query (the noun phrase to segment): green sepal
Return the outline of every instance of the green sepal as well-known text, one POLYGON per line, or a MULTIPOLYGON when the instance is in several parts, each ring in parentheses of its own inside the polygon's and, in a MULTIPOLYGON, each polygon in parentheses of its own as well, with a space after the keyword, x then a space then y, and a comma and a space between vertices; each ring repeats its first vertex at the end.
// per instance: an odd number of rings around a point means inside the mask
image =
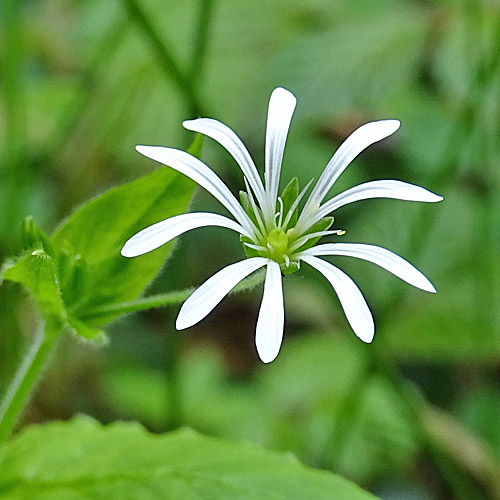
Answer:
MULTIPOLYGON (((323 218, 319 221, 312 225, 301 237, 313 233, 323 231, 327 231, 332 225, 334 221, 334 217, 330 216, 323 218)), ((306 243, 293 252, 296 253, 303 251, 314 246, 322 237, 318 237, 309 239, 306 243)))
POLYGON ((33 216, 28 216, 23 221, 21 225, 21 238, 23 249, 26 251, 37 249, 42 249, 53 258, 55 258, 54 248, 48 235, 35 224, 33 216))
POLYGON ((255 249, 251 248, 244 244, 245 243, 255 243, 249 237, 242 235, 240 235, 240 243, 241 241, 246 256, 249 257, 257 257, 262 255, 255 249))
POLYGON ((298 261, 290 261, 290 263, 288 266, 284 263, 280 265, 281 272, 285 275, 289 275, 294 273, 300 269, 300 262, 298 261))
MULTIPOLYGON (((288 184, 284 189, 281 195, 281 199, 283 203, 282 216, 284 220, 299 194, 299 182, 297 177, 293 177, 288 184)), ((296 225, 298 217, 298 207, 296 207, 291 217, 288 227, 293 227, 296 225)), ((281 211, 281 207, 278 203, 277 211, 281 211)))
MULTIPOLYGON (((255 213, 254 208, 251 203, 248 193, 240 189, 239 194, 240 202, 245 212, 256 226, 259 227, 259 224, 255 213)), ((262 213, 258 207, 256 207, 259 212, 262 218, 262 213)))

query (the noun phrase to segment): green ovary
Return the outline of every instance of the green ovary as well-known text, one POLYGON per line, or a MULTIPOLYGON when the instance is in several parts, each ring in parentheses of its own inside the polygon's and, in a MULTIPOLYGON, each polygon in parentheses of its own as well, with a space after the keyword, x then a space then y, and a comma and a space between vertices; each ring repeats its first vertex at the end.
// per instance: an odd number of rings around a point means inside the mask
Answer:
POLYGON ((270 258, 281 264, 285 262, 284 256, 287 252, 289 243, 287 234, 283 231, 279 229, 272 229, 267 236, 267 246, 269 253, 269 258, 270 258))
POLYGON ((244 246, 247 257, 262 257, 271 259, 279 264, 283 274, 291 274, 297 271, 300 267, 299 262, 292 260, 289 250, 290 246, 296 238, 291 237, 283 230, 277 228, 272 230, 264 237, 266 238, 255 243, 265 248, 257 249, 252 249, 251 247, 245 246, 245 242, 254 244, 254 242, 248 238, 243 236, 240 238, 244 246))

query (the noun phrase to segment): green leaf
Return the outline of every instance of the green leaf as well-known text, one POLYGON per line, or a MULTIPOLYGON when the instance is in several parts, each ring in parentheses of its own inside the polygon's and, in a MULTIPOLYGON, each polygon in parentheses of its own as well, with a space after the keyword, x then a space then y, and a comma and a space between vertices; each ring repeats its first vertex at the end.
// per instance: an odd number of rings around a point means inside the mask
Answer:
POLYGON ((61 291, 56 265, 51 256, 41 249, 36 249, 14 260, 7 261, 0 274, 0 279, 20 283, 31 291, 34 296, 46 324, 45 331, 56 334, 65 329, 72 331, 85 338, 91 339, 104 338, 104 334, 99 330, 92 328, 68 314, 66 306, 61 291))
MULTIPOLYGON (((133 258, 122 257, 120 251, 126 240, 139 231, 152 224, 185 211, 194 190, 194 183, 189 179, 167 168, 162 167, 147 176, 113 189, 87 203, 74 214, 57 230, 52 239, 54 246, 66 249, 69 253, 82 259, 86 265, 77 267, 81 275, 72 277, 78 280, 78 285, 85 286, 84 293, 71 309, 76 318, 92 316, 93 309, 110 303, 129 301, 139 296, 156 275, 164 263, 172 248, 172 242, 146 255, 133 258), (83 285, 83 274, 85 274, 85 281, 83 285)), ((114 319, 117 315, 111 314, 107 316, 101 316, 89 326, 99 327, 114 319)), ((192 154, 199 155, 201 148, 201 140, 197 137, 189 150, 192 154)), ((70 303, 75 301, 74 296, 70 303)))
POLYGON ((281 499, 297 499, 310 498, 319 499, 367 500, 376 498, 345 479, 328 472, 311 469, 300 464, 294 456, 265 450, 246 443, 236 443, 205 437, 187 429, 160 436, 151 434, 137 424, 117 423, 104 427, 90 419, 81 418, 68 422, 60 422, 31 427, 0 448, 0 499, 18 500, 77 499, 118 499, 122 500, 198 498, 223 500, 239 498, 252 499, 272 498, 281 499))
POLYGON ((369 357, 364 352, 372 346, 362 345, 352 337, 352 332, 345 330, 337 335, 308 332, 284 343, 282 348, 285 352, 259 375, 259 388, 266 397, 266 402, 258 402, 262 412, 266 413, 273 436, 272 445, 277 448, 291 450, 308 462, 318 460, 326 467, 331 468, 359 481, 368 482, 380 476, 382 472, 393 475, 409 466, 419 449, 419 441, 414 432, 410 415, 387 380, 371 373, 369 357))
POLYGON ((53 260, 44 250, 40 248, 23 255, 15 260, 8 261, 4 266, 0 274, 0 280, 6 280, 19 283, 27 287, 33 294, 41 311, 43 317, 47 324, 47 329, 55 331, 60 331, 66 324, 66 313, 65 306, 63 302, 57 276, 56 266, 53 260))

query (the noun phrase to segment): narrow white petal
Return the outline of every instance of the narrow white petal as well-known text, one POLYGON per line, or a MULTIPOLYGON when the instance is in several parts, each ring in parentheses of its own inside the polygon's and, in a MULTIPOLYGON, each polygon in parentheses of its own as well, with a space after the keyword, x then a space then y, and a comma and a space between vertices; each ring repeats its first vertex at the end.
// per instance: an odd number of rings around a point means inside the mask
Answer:
POLYGON ((136 150, 145 156, 172 168, 190 178, 208 191, 224 205, 227 209, 249 233, 255 234, 255 227, 250 219, 229 189, 215 173, 205 164, 193 156, 183 151, 171 148, 155 146, 147 146, 137 145, 136 150))
POLYGON ((362 244, 330 243, 316 246, 302 252, 299 257, 310 255, 337 255, 353 257, 369 261, 385 269, 401 279, 414 286, 428 292, 435 293, 436 289, 428 279, 417 269, 407 261, 387 249, 372 245, 362 244))
POLYGON ((369 343, 373 340, 375 328, 372 315, 364 298, 358 287, 349 276, 331 264, 323 260, 313 256, 305 255, 302 259, 323 274, 331 284, 337 294, 346 316, 355 334, 364 342, 369 343))
POLYGON ((260 358, 264 363, 268 363, 274 360, 278 354, 282 341, 284 325, 284 309, 282 287, 282 281, 280 267, 275 261, 268 260, 267 270, 263 297, 256 328, 256 346, 260 358))
MULTIPOLYGON (((353 132, 342 144, 333 156, 325 168, 317 183, 313 189, 301 215, 301 219, 307 219, 316 213, 322 201, 336 180, 355 157, 372 144, 381 140, 392 134, 399 128, 400 124, 399 120, 383 120, 365 124, 353 132)), ((299 221, 299 224, 302 228, 304 221, 299 221)))
POLYGON ((193 120, 184 121, 183 125, 186 129, 206 135, 220 143, 233 157, 239 165, 253 190, 261 206, 263 205, 265 196, 263 184, 256 167, 248 151, 243 143, 233 130, 224 124, 213 119, 205 118, 201 118, 193 120))
POLYGON ((230 291, 237 284, 247 276, 267 263, 269 260, 261 257, 254 257, 225 267, 210 278, 197 289, 193 293, 184 303, 180 310, 176 323, 177 330, 181 330, 192 326, 200 321, 208 315, 230 291))
POLYGON ((190 230, 200 227, 209 226, 218 226, 228 228, 245 235, 251 237, 243 227, 236 222, 226 217, 217 214, 207 213, 189 213, 172 217, 152 225, 142 230, 130 238, 122 248, 121 253, 124 257, 133 257, 147 253, 163 245, 179 235, 190 230))
POLYGON ((314 219, 319 220, 339 208, 350 203, 362 200, 374 198, 388 198, 409 201, 428 202, 428 203, 441 201, 443 197, 425 189, 419 186, 395 180, 379 180, 365 183, 346 190, 325 203, 319 210, 314 219))
POLYGON ((285 89, 278 87, 273 92, 269 102, 267 122, 265 153, 265 177, 267 201, 266 210, 267 221, 269 221, 274 212, 277 199, 281 167, 284 149, 290 123, 296 104, 296 99, 294 95, 285 89))

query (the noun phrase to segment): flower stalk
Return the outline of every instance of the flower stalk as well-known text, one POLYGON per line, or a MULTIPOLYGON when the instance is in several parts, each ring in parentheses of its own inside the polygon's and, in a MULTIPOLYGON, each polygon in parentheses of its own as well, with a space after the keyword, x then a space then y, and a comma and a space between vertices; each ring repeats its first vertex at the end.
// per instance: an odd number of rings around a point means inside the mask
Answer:
POLYGON ((54 332, 47 326, 43 329, 39 330, 35 337, 33 344, 26 355, 15 376, 8 388, 4 398, 0 407, 0 442, 6 439, 16 424, 17 419, 23 408, 49 355, 58 337, 59 332, 54 332))

